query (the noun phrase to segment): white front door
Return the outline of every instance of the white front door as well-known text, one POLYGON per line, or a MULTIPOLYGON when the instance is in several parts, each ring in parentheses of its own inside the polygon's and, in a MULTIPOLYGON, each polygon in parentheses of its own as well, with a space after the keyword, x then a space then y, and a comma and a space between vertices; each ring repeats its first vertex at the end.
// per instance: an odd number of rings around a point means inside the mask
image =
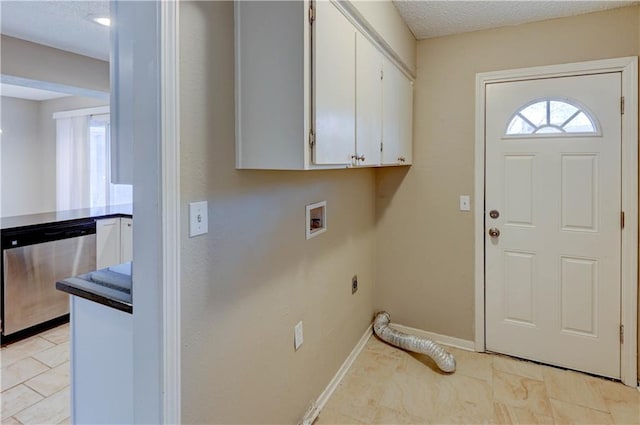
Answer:
POLYGON ((487 84, 486 90, 485 299, 486 349, 492 351, 615 378, 620 378, 621 229, 621 72, 487 84))

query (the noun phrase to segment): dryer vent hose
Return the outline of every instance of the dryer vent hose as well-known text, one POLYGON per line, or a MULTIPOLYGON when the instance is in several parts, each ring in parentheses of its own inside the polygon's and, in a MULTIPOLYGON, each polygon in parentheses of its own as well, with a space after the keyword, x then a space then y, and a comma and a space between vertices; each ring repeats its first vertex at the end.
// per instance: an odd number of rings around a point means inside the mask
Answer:
POLYGON ((390 314, 384 311, 377 314, 374 321, 373 328, 376 335, 384 341, 399 348, 410 351, 427 355, 431 358, 442 371, 447 372, 454 372, 456 367, 455 358, 440 345, 428 339, 408 334, 394 329, 389 326, 390 322, 390 314))

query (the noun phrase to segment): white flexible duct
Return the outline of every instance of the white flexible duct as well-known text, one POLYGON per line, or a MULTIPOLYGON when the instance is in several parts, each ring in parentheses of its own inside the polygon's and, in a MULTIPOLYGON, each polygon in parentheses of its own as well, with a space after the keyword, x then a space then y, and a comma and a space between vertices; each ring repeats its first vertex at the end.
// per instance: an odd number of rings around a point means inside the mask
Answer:
POLYGON ((373 328, 376 335, 386 342, 397 347, 410 351, 427 355, 432 359, 443 372, 454 372, 456 367, 455 358, 438 344, 428 339, 407 334, 390 327, 390 314, 384 311, 377 314, 374 321, 373 328))

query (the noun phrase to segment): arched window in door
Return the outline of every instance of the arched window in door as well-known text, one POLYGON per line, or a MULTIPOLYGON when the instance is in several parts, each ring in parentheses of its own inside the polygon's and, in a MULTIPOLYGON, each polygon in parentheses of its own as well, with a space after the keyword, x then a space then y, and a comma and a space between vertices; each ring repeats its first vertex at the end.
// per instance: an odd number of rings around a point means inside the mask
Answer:
POLYGON ((600 135, 599 127, 593 114, 585 107, 567 99, 546 98, 535 100, 526 104, 513 114, 506 130, 506 136, 533 137, 540 136, 555 137, 583 135, 581 136, 600 135))

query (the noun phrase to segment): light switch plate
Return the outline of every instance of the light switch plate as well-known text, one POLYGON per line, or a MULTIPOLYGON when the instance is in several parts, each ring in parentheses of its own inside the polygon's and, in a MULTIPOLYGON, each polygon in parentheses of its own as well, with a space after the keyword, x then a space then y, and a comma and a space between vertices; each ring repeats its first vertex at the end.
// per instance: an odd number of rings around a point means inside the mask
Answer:
POLYGON ((192 237, 208 233, 208 201, 201 201, 199 202, 194 202, 189 204, 189 215, 190 219, 189 232, 190 237, 192 237))
POLYGON ((459 210, 462 211, 470 211, 470 196, 466 195, 461 195, 459 199, 459 210))
POLYGON ((301 321, 295 325, 294 332, 294 346, 296 351, 300 348, 303 343, 303 322, 301 321))

